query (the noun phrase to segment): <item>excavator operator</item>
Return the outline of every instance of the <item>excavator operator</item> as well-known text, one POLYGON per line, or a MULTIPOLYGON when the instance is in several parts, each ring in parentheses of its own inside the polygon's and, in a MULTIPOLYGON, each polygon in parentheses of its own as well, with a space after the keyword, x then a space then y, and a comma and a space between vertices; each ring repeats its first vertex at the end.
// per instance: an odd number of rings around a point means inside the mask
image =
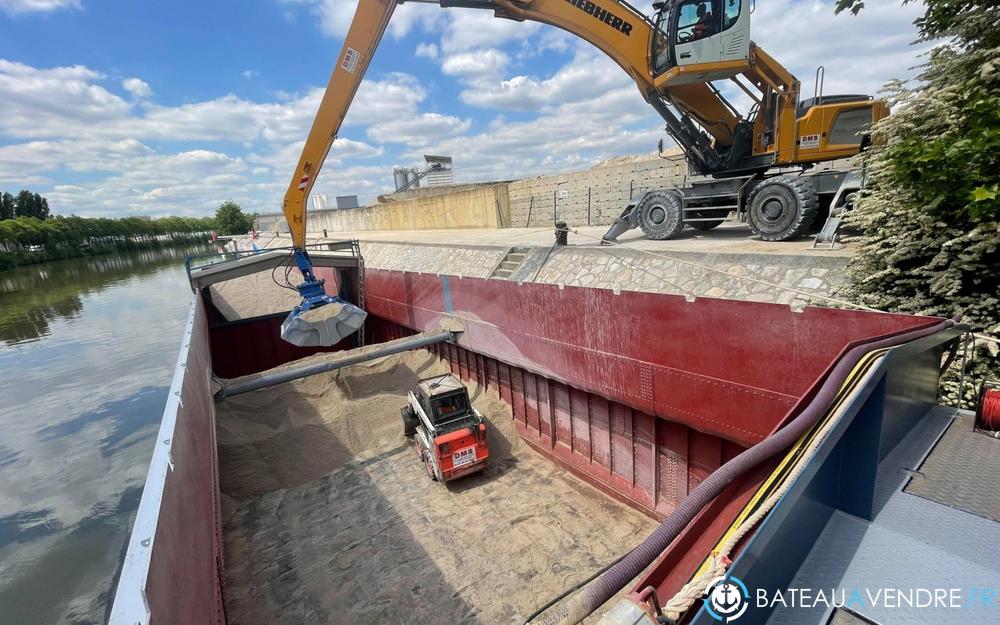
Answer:
POLYGON ((700 3, 697 8, 696 13, 698 20, 695 25, 693 31, 693 40, 698 40, 712 35, 716 32, 713 26, 713 15, 707 8, 706 3, 700 3))

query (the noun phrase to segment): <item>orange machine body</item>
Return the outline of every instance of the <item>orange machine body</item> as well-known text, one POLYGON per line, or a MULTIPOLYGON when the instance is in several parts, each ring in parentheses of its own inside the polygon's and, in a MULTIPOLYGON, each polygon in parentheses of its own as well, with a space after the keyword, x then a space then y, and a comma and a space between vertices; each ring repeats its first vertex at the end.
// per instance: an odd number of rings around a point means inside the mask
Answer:
POLYGON ((430 478, 443 483, 485 469, 489 459, 489 451, 486 420, 471 404, 464 384, 450 373, 420 380, 414 391, 408 394, 408 405, 401 409, 405 435, 413 438, 415 448, 423 463, 430 478))
POLYGON ((481 423, 476 427, 467 428, 441 435, 433 439, 434 447, 432 451, 436 456, 441 473, 441 481, 448 481, 480 471, 486 467, 489 457, 489 448, 487 440, 487 427, 485 423, 481 423))

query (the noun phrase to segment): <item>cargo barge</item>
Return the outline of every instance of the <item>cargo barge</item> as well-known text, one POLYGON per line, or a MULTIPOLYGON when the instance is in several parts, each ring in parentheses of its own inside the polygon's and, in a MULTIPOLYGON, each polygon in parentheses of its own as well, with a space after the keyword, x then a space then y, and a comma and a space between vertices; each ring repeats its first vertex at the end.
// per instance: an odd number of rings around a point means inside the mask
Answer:
POLYGON ((520 623, 555 595, 611 565, 603 575, 532 622, 685 623, 906 623, 918 618, 941 623, 992 623, 1000 614, 984 595, 1000 586, 1000 498, 974 482, 998 464, 998 441, 975 431, 968 415, 935 403, 941 359, 959 343, 964 327, 941 319, 811 307, 797 313, 785 305, 473 278, 365 268, 356 243, 344 243, 312 256, 328 292, 343 295, 369 312, 364 331, 331 350, 342 351, 448 330, 450 338, 410 353, 228 398, 226 388, 266 370, 337 358, 279 340, 282 313, 232 320, 213 303, 212 284, 285 265, 288 255, 276 251, 192 269, 194 295, 170 394, 112 610, 111 623, 520 623), (405 444, 397 411, 416 375, 449 371, 468 384, 475 404, 491 419, 492 447, 503 450, 487 471, 450 486, 431 483, 405 444), (838 601, 810 605, 758 604, 750 590, 924 588, 933 585, 979 592, 980 609, 838 601), (741 580, 732 603, 743 611, 723 614, 710 585, 720 578, 741 580))

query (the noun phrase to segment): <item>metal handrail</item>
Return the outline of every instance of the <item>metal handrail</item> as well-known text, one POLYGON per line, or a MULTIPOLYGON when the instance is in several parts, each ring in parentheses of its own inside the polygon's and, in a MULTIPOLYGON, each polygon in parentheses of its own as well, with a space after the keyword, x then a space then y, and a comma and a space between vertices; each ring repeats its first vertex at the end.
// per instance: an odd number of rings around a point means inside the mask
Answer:
POLYGON ((825 66, 821 65, 817 67, 814 88, 814 104, 818 105, 822 104, 821 98, 822 98, 825 76, 825 66))

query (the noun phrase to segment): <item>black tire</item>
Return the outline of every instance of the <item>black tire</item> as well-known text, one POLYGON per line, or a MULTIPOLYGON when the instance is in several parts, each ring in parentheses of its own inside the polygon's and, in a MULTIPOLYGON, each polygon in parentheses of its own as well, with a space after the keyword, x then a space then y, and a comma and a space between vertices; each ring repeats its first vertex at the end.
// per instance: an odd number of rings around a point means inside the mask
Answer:
POLYGON ((747 219, 750 229, 761 239, 767 241, 784 241, 805 235, 816 219, 819 207, 819 197, 812 182, 808 177, 778 176, 762 181, 752 192, 748 202, 747 219))
POLYGON ((400 409, 401 419, 402 417, 404 435, 409 438, 415 435, 418 421, 411 406, 406 406, 400 409))
POLYGON ((639 226, 647 238, 654 240, 665 240, 673 238, 684 229, 682 202, 678 193, 670 191, 654 191, 645 195, 636 207, 637 219, 639 226))
POLYGON ((432 462, 429 456, 426 456, 422 459, 424 460, 425 470, 429 478, 434 482, 439 481, 437 476, 432 462))

